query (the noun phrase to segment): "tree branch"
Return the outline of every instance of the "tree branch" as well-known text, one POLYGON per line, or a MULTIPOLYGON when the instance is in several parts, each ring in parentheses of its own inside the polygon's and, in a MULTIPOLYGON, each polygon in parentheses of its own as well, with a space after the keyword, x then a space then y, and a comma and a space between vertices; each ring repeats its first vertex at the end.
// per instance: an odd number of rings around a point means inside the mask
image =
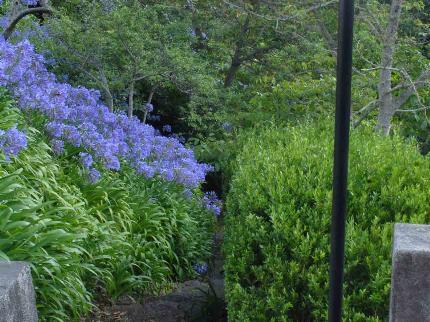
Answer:
POLYGON ((29 15, 44 14, 52 14, 53 12, 54 11, 50 8, 46 7, 41 7, 37 8, 33 8, 27 9, 21 12, 15 17, 13 19, 5 30, 3 34, 4 40, 8 40, 14 30, 19 22, 21 20, 25 17, 29 15))
POLYGON ((377 108, 377 106, 378 100, 374 100, 369 103, 364 107, 357 112, 356 114, 358 114, 363 113, 357 121, 353 123, 353 128, 357 128, 362 122, 364 120, 365 120, 370 113, 377 108))
POLYGON ((224 4, 225 4, 236 9, 238 9, 246 13, 269 21, 273 21, 278 23, 280 21, 287 21, 292 20, 298 18, 303 14, 304 14, 315 11, 322 8, 327 7, 338 2, 338 0, 331 0, 320 4, 314 5, 304 10, 304 12, 299 14, 282 16, 277 17, 260 14, 254 11, 247 9, 240 5, 238 5, 227 0, 223 0, 224 4))
POLYGON ((417 90, 425 85, 427 83, 425 82, 429 77, 430 79, 430 68, 421 73, 423 74, 421 74, 414 82, 411 82, 409 88, 400 94, 395 101, 395 106, 396 106, 398 110, 402 105, 406 103, 410 96, 414 95, 412 94, 417 94, 417 90))
POLYGON ((423 106, 423 107, 415 109, 399 109, 395 111, 397 112, 413 112, 422 111, 430 109, 430 106, 423 106))
POLYGON ((355 7, 360 10, 360 12, 359 16, 363 18, 368 24, 373 34, 378 37, 382 35, 383 33, 383 28, 380 21, 378 19, 368 7, 364 7, 359 5, 355 7), (364 13, 365 11, 367 14, 366 16, 364 13))

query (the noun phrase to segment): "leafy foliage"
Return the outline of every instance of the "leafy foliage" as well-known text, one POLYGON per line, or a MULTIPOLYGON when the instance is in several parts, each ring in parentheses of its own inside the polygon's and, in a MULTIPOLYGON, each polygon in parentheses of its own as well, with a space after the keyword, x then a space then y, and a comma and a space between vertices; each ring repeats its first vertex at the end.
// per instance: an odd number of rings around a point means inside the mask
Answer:
MULTIPOLYGON (((0 166, 2 210, 2 243, 0 248, 1 254, 11 260, 27 261, 31 263, 38 300, 38 308, 41 316, 49 320, 60 319, 67 319, 66 311, 75 316, 78 310, 89 310, 91 297, 81 278, 86 269, 90 269, 90 265, 84 265, 83 260, 87 255, 82 247, 83 241, 94 226, 93 220, 86 215, 85 202, 77 188, 70 184, 68 180, 50 154, 50 149, 40 138, 40 132, 30 127, 28 133, 29 148, 21 153, 13 162, 2 161, 0 166)), ((10 108, 12 103, 3 96, 0 107, 1 119, 1 128, 6 128, 16 122, 23 123, 22 115, 16 110, 10 108)))
POLYGON ((47 32, 37 41, 41 50, 53 63, 51 67, 57 75, 66 75, 69 82, 100 89, 105 102, 117 110, 126 110, 139 116, 146 120, 148 115, 145 107, 148 102, 155 106, 154 113, 162 114, 167 119, 171 118, 178 124, 179 132, 205 132, 201 125, 196 123, 196 119, 216 120, 214 113, 221 105, 221 96, 218 90, 219 87, 208 63, 192 46, 195 38, 191 26, 190 14, 180 4, 144 4, 139 1, 113 1, 110 9, 106 11, 105 2, 99 1, 77 2, 77 10, 72 10, 66 5, 61 6, 56 19, 50 20, 46 26, 47 32), (184 121, 178 123, 178 118, 184 121))
MULTIPOLYGON (((229 318, 233 321, 327 321, 328 271, 329 238, 331 205, 332 129, 323 122, 319 123, 309 122, 295 127, 272 127, 247 133, 248 138, 236 161, 232 184, 227 203, 225 257, 226 282, 229 318)), ((372 133, 371 129, 363 128, 352 133, 349 190, 349 204, 347 230, 345 284, 345 319, 356 321, 382 321, 386 319, 389 304, 391 235, 394 222, 428 223, 429 186, 430 178, 427 171, 428 160, 420 155, 413 144, 404 141, 397 136, 387 139, 372 133)))
POLYGON ((194 275, 193 264, 206 260, 210 252, 214 219, 213 213, 205 208, 200 197, 186 196, 183 186, 153 179, 149 180, 136 175, 133 169, 123 169, 121 173, 106 173, 96 185, 91 184, 80 174, 85 170, 74 157, 56 157, 44 141, 45 136, 34 128, 28 127, 22 113, 13 107, 12 100, 2 93, 0 107, 0 130, 16 125, 26 129, 29 147, 9 162, 3 158, 0 162, 1 230, 0 256, 4 259, 27 261, 31 263, 34 282, 36 287, 38 308, 41 320, 56 321, 76 320, 91 309, 93 300, 103 294, 114 299, 126 293, 148 293, 157 292, 171 281, 194 275))
MULTIPOLYGON (((213 214, 222 210, 212 195, 198 191, 199 186, 229 194, 227 226, 226 265, 230 319, 235 320, 280 320, 282 315, 293 321, 326 320, 328 232, 331 182, 330 128, 325 125, 334 108, 337 14, 335 1, 186 0, 154 1, 126 0, 48 1, 55 10, 51 17, 26 17, 8 42, 0 41, 0 85, 7 86, 24 115, 4 100, 0 123, 1 179, 4 194, 5 246, 0 256, 33 261, 41 316, 46 320, 76 318, 89 309, 96 294, 116 298, 127 292, 158 292, 167 283, 205 270, 204 260, 210 249, 213 214), (214 164, 216 171, 208 174, 209 167, 196 160, 214 164), (15 197, 20 195, 25 204, 19 204, 15 197), (126 118, 124 110, 136 117, 126 118)), ((365 126, 353 133, 350 192, 351 214, 348 225, 346 313, 349 320, 376 321, 386 317, 389 283, 389 248, 392 221, 427 222, 427 161, 419 156, 413 143, 403 141, 398 135, 421 141, 421 153, 429 152, 429 123, 426 113, 429 97, 428 79, 419 83, 418 94, 410 96, 394 117, 394 137, 385 140, 370 133, 376 117, 384 29, 388 21, 390 0, 357 1, 354 40, 353 123, 365 126)), ((428 67, 429 1, 404 1, 391 76, 393 97, 398 97, 428 67)), ((10 0, 0 1, 0 14, 9 14, 10 0)))

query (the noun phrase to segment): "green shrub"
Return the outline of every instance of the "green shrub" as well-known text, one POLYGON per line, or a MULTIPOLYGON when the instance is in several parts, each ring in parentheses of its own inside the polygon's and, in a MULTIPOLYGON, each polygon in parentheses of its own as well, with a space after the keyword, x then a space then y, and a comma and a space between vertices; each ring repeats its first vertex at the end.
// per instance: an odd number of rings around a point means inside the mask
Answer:
MULTIPOLYGON (((227 203, 226 233, 224 250, 226 257, 225 269, 229 320, 234 321, 326 321, 327 317, 332 165, 332 128, 321 123, 309 123, 298 127, 279 128, 273 127, 248 133, 248 139, 236 161, 235 170, 227 203)), ((383 321, 388 317, 391 260, 390 255, 393 222, 429 223, 430 185, 429 161, 419 154, 415 146, 398 137, 386 138, 374 134, 370 128, 352 132, 350 153, 349 206, 348 212, 344 298, 344 318, 349 321, 383 321)))
POLYGON ((215 217, 195 198, 186 198, 184 188, 176 184, 147 179, 135 175, 132 170, 125 169, 119 173, 105 173, 102 180, 95 185, 89 184, 77 159, 72 153, 65 157, 55 157, 45 141, 45 135, 26 124, 31 121, 34 126, 40 127, 44 120, 38 120, 33 117, 27 120, 19 110, 13 108, 13 101, 0 89, 0 129, 6 129, 16 125, 27 132, 28 148, 22 151, 17 158, 7 161, 0 153, 0 259, 26 261, 30 263, 35 286, 39 316, 42 321, 77 321, 91 309, 96 298, 106 296, 113 300, 126 293, 157 293, 171 282, 195 275, 191 265, 208 258, 210 251, 215 217))

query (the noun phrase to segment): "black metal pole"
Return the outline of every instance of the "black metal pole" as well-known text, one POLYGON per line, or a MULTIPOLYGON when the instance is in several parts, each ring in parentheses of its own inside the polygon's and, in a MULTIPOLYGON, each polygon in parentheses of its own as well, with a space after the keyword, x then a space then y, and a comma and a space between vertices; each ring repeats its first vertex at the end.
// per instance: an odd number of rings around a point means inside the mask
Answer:
POLYGON ((354 9, 354 0, 340 0, 339 5, 339 27, 338 36, 337 67, 336 108, 335 133, 333 179, 333 198, 331 232, 330 276, 329 311, 328 316, 330 322, 340 322, 342 318, 342 300, 343 294, 342 290, 343 280, 345 239, 345 228, 347 205, 347 187, 349 140, 351 96, 352 58, 353 25, 354 9))

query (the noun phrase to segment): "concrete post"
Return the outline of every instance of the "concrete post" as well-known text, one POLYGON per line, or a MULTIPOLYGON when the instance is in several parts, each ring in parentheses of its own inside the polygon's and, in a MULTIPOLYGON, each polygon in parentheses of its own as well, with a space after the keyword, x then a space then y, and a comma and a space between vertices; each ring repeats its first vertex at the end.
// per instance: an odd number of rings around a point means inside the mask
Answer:
POLYGON ((38 318, 35 299, 35 294, 32 282, 31 274, 29 264, 22 262, 12 262, 0 261, 0 322, 37 322, 38 318))
POLYGON ((390 322, 430 322, 430 225, 400 224, 396 224, 394 230, 394 235, 392 265, 392 275, 390 307, 390 322))

